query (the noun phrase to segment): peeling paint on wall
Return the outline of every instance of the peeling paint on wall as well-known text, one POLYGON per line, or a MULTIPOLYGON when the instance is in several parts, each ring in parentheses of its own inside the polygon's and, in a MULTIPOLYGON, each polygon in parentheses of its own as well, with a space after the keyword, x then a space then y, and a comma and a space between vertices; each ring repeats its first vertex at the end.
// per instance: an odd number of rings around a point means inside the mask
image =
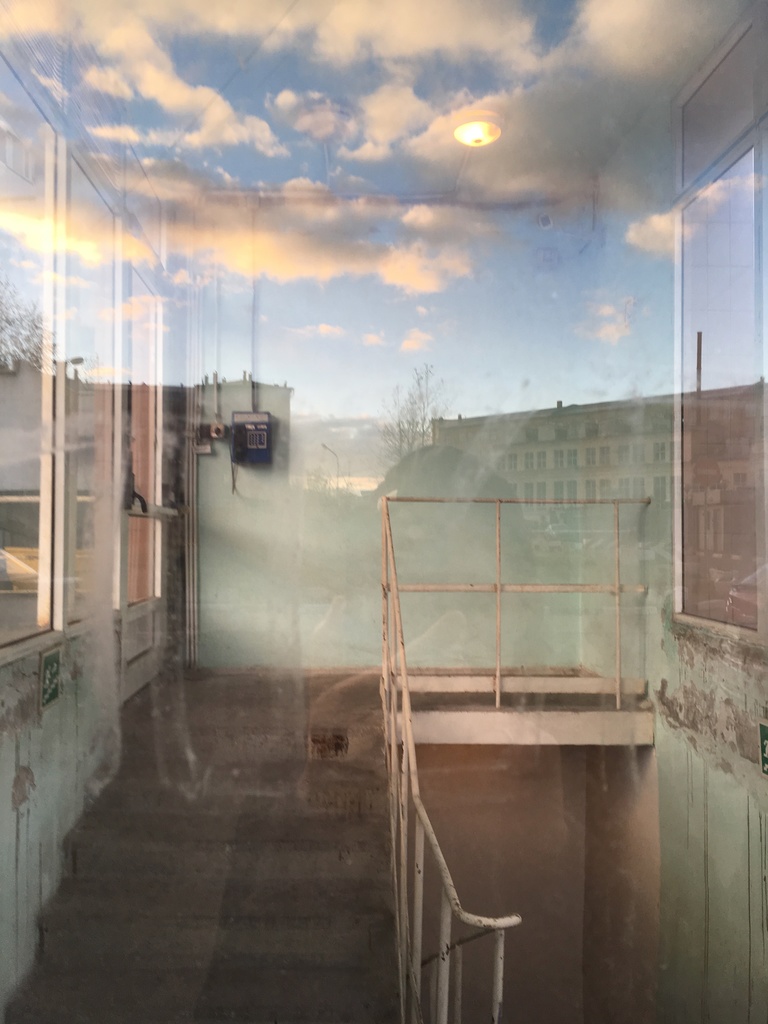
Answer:
POLYGON ((36 788, 36 785, 34 773, 29 766, 19 766, 13 781, 11 797, 12 801, 12 806, 15 811, 19 809, 30 797, 31 792, 36 788))

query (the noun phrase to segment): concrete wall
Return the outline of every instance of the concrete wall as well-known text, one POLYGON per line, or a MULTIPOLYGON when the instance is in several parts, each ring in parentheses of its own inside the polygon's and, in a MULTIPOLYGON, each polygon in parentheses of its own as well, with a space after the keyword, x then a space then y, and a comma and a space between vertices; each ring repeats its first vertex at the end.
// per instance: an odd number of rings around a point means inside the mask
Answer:
MULTIPOLYGON (((653 1021, 658 911, 658 838, 654 752, 597 748, 463 747, 420 747, 417 752, 423 796, 465 910, 482 914, 522 913, 523 923, 506 934, 504 1018, 535 1021, 541 1024, 588 1024, 653 1021)), ((465 947, 464 1020, 487 1021, 490 1008, 490 942, 484 938, 465 947)), ((438 895, 435 869, 427 854, 425 956, 436 950, 438 895)))
POLYGON ((64 838, 79 817, 88 794, 97 792, 116 766, 119 755, 115 675, 106 665, 113 638, 94 638, 86 635, 63 641, 61 661, 62 692, 58 700, 41 711, 39 687, 39 643, 27 643, 28 654, 0 667, 0 906, 0 1015, 8 998, 32 963, 38 939, 37 918, 41 908, 55 890, 61 875, 64 838))
MULTIPOLYGON (((296 578, 298 533, 295 502, 290 493, 288 463, 290 450, 289 389, 261 387, 258 399, 250 381, 219 384, 220 415, 228 426, 232 412, 254 410, 271 412, 277 419, 277 440, 273 465, 237 467, 234 479, 228 440, 212 441, 212 453, 198 456, 199 664, 208 667, 234 667, 287 664, 295 655, 297 644, 297 611, 296 578)), ((214 385, 207 386, 202 393, 202 422, 214 422, 214 385)))
POLYGON ((653 688, 658 713, 656 738, 659 766, 659 804, 661 841, 661 918, 659 992, 660 1022, 691 1022, 705 1020, 730 1022, 766 1019, 768 1012, 768 905, 765 893, 767 849, 768 780, 760 774, 757 722, 768 713, 768 677, 764 647, 725 638, 711 631, 675 623, 666 615, 662 640, 667 670, 653 688))

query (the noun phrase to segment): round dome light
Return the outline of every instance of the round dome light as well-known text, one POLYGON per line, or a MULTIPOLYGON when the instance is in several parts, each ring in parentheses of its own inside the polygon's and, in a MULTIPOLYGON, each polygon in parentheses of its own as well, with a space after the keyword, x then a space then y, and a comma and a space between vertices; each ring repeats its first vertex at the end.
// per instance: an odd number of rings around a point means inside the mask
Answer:
POLYGON ((459 125, 454 131, 454 137, 462 144, 471 147, 479 147, 487 145, 497 140, 501 134, 501 127, 493 121, 484 119, 468 121, 459 125))

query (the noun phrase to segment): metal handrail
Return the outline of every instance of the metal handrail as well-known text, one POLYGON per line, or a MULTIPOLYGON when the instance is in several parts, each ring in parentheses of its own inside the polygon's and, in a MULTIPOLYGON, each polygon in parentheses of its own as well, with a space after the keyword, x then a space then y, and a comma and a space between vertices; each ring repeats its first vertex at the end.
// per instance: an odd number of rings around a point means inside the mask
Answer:
POLYGON ((505 931, 522 923, 520 914, 491 917, 470 913, 462 907, 449 869, 420 794, 401 610, 388 498, 384 499, 382 510, 382 577, 383 633, 382 677, 390 789, 390 813, 393 848, 400 856, 393 856, 393 878, 397 908, 396 925, 399 958, 401 1021, 405 1024, 408 1008, 413 1024, 423 1019, 421 1001, 424 862, 425 838, 437 866, 442 888, 437 979, 436 1006, 432 1007, 436 1024, 447 1024, 450 982, 451 960, 456 957, 457 977, 455 986, 454 1019, 459 1023, 461 1003, 460 964, 461 947, 451 943, 452 918, 495 935, 491 1017, 492 1024, 500 1024, 502 1005, 505 931), (408 829, 409 807, 412 801, 415 813, 413 876, 413 932, 408 908, 409 844, 408 829), (397 721, 397 690, 393 683, 395 662, 402 682, 402 758, 398 756, 397 721), (394 612, 396 653, 391 650, 392 638, 389 628, 390 596, 394 612))
POLYGON ((621 583, 619 512, 622 505, 649 505, 651 499, 567 499, 423 498, 395 497, 382 500, 382 697, 384 706, 390 788, 390 814, 393 849, 393 881, 397 904, 396 926, 399 956, 401 1020, 419 1024, 424 1020, 421 993, 423 967, 436 965, 436 985, 432 1008, 435 1024, 447 1024, 452 961, 455 969, 453 1018, 457 1024, 461 1021, 462 946, 465 942, 493 932, 494 940, 491 1022, 497 1024, 501 1018, 504 972, 505 931, 522 923, 519 913, 494 918, 470 913, 462 907, 448 867, 420 794, 400 598, 401 593, 475 592, 496 594, 496 654, 494 671, 496 707, 501 707, 501 595, 507 593, 600 593, 613 596, 615 608, 615 684, 617 709, 621 707, 621 594, 646 592, 644 585, 628 585, 621 583), (570 584, 514 584, 501 582, 501 505, 608 505, 613 507, 614 573, 610 583, 570 584), (389 503, 495 504, 496 578, 492 584, 400 584, 398 580, 389 503), (422 960, 425 838, 437 867, 441 884, 440 938, 437 954, 422 960), (408 908, 409 853, 409 807, 413 804, 416 830, 413 841, 413 916, 408 908), (464 940, 451 941, 452 918, 480 930, 464 940), (401 694, 402 756, 398 748, 398 678, 401 694), (394 615, 394 637, 390 627, 390 601, 394 615))
POLYGON ((496 595, 495 683, 494 690, 496 708, 501 707, 501 595, 507 593, 560 593, 581 594, 585 593, 606 594, 614 597, 615 646, 614 651, 614 687, 616 708, 621 710, 622 696, 621 613, 621 595, 627 593, 645 593, 648 589, 642 584, 629 585, 621 583, 619 511, 622 505, 650 506, 651 498, 566 499, 542 499, 389 497, 384 499, 383 509, 389 522, 388 504, 392 502, 422 504, 478 504, 495 506, 496 580, 492 583, 475 583, 405 584, 399 585, 399 593, 492 593, 496 595), (588 506, 613 506, 613 543, 614 565, 613 580, 608 583, 502 583, 501 574, 501 505, 588 506))

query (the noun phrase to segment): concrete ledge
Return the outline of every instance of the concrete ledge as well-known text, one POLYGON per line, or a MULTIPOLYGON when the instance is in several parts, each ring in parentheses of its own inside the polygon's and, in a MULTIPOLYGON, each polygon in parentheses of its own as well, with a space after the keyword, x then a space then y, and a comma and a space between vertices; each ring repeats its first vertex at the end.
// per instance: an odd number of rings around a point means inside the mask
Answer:
MULTIPOLYGON (((615 694, 616 683, 615 678, 595 675, 570 673, 534 674, 514 674, 501 672, 501 693, 520 694, 615 694)), ((477 672, 442 670, 409 670, 408 675, 410 693, 494 693, 494 674, 492 670, 477 672)), ((646 691, 646 680, 639 678, 622 677, 621 689, 622 695, 643 696, 646 691)), ((398 676, 398 690, 402 687, 398 676)))
POLYGON ((654 716, 651 710, 612 711, 600 710, 518 710, 502 708, 491 709, 434 710, 413 712, 414 740, 418 744, 556 745, 591 746, 649 746, 654 744, 654 716))

